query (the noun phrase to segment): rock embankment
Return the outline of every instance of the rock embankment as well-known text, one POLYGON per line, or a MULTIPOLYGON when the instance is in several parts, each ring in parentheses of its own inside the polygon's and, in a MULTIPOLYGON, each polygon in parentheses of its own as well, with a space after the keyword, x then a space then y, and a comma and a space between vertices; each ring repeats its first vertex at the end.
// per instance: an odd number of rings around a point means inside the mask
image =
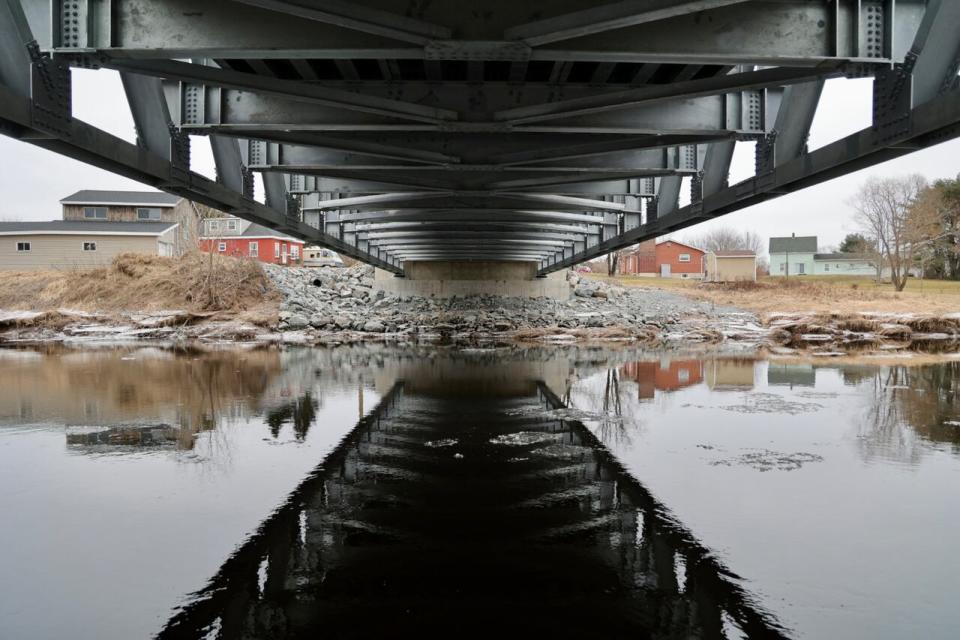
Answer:
POLYGON ((660 343, 683 340, 718 341, 728 338, 758 340, 763 331, 753 314, 698 301, 660 290, 635 287, 623 288, 569 274, 572 296, 568 302, 544 298, 514 298, 491 295, 444 299, 389 295, 373 289, 373 268, 364 266, 341 269, 286 268, 266 266, 267 274, 281 295, 279 330, 304 333, 304 340, 331 341, 370 339, 413 339, 434 336, 457 338, 499 337, 526 340, 558 341, 584 339, 612 339, 660 343))

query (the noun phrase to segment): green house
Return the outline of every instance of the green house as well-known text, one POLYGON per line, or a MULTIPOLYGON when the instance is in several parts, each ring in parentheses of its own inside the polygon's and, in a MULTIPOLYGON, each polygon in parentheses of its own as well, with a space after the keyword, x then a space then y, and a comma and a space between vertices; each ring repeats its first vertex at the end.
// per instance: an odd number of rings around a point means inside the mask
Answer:
POLYGON ((789 237, 771 237, 769 243, 770 267, 770 274, 774 276, 784 276, 805 275, 815 273, 815 264, 814 257, 817 252, 817 236, 805 236, 797 237, 795 234, 789 237))

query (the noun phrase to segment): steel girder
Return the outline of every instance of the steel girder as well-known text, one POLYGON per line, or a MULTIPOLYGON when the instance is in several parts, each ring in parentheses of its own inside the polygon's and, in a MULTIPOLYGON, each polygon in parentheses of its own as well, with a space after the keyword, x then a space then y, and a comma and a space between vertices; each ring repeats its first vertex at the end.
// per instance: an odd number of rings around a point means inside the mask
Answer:
POLYGON ((642 0, 541 0, 534 20, 521 2, 420 3, 412 13, 406 0, 0 0, 0 98, 0 126, 4 132, 301 237, 398 273, 407 259, 534 259, 542 274, 957 135, 957 68, 960 63, 960 4, 943 0, 642 0), (138 131, 137 149, 71 118, 68 64, 119 69, 138 131), (809 154, 805 143, 825 78, 874 75, 876 88, 874 127, 809 154), (728 187, 728 172, 736 140, 757 140, 756 177, 728 187), (189 135, 209 135, 217 167, 217 184, 190 172, 189 135), (263 172, 266 205, 252 200, 252 171, 263 172), (690 206, 678 207, 684 178, 690 183, 690 206))
MULTIPOLYGON (((40 45, 58 50, 82 49, 117 58, 154 59, 213 58, 265 59, 436 60, 516 61, 679 62, 690 64, 729 64, 814 65, 828 60, 898 60, 906 54, 925 8, 923 0, 896 1, 896 24, 882 25, 880 42, 875 42, 872 28, 866 27, 876 9, 884 11, 890 2, 811 2, 804 0, 776 0, 724 3, 666 1, 659 4, 682 10, 673 14, 638 11, 635 4, 614 1, 600 5, 587 0, 539 3, 538 13, 545 18, 529 23, 530 10, 521 3, 432 3, 418 7, 427 34, 412 41, 396 29, 372 31, 351 23, 304 19, 302 13, 282 10, 283 2, 259 3, 270 7, 218 0, 119 0, 79 2, 84 19, 76 31, 46 30, 55 20, 33 27, 40 37, 50 34, 40 45), (629 20, 604 20, 557 30, 552 36, 537 32, 536 23, 563 21, 569 27, 587 15, 603 14, 618 9, 628 14, 629 20), (484 20, 475 19, 478 10, 484 11, 484 20)), ((406 19, 407 0, 376 3, 397 25, 406 19)), ((344 10, 357 14, 374 10, 361 3, 352 3, 344 10)), ((43 5, 48 0, 25 0, 25 5, 43 5)))

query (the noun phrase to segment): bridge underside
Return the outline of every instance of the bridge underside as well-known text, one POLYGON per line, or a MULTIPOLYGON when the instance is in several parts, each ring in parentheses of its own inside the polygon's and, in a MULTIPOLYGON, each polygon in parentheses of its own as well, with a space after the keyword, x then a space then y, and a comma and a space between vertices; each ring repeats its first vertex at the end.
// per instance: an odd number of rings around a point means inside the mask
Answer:
POLYGON ((960 135, 960 3, 947 0, 581 0, 420 2, 378 0, 0 0, 0 132, 297 236, 401 275, 405 262, 456 261, 533 261, 541 275, 960 135), (71 117, 71 67, 118 69, 139 135, 135 146, 71 117), (826 78, 874 77, 873 126, 809 153, 806 140, 826 78), (727 176, 736 141, 756 141, 756 176, 731 186, 727 176), (217 169, 216 182, 190 171, 190 135, 209 135, 217 169), (263 175, 265 203, 253 200, 253 171, 263 175), (690 185, 689 205, 679 206, 684 177, 690 185))

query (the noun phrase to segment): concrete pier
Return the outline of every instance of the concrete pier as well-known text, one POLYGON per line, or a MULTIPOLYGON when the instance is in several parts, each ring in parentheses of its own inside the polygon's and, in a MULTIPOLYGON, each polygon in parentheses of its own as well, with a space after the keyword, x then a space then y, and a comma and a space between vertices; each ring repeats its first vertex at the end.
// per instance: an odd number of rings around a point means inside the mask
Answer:
POLYGON ((512 297, 546 297, 559 300, 568 300, 571 294, 564 270, 543 278, 536 278, 537 262, 487 261, 409 261, 404 263, 405 278, 396 277, 391 273, 379 269, 375 271, 374 289, 395 295, 445 298, 478 295, 496 295, 512 297))

